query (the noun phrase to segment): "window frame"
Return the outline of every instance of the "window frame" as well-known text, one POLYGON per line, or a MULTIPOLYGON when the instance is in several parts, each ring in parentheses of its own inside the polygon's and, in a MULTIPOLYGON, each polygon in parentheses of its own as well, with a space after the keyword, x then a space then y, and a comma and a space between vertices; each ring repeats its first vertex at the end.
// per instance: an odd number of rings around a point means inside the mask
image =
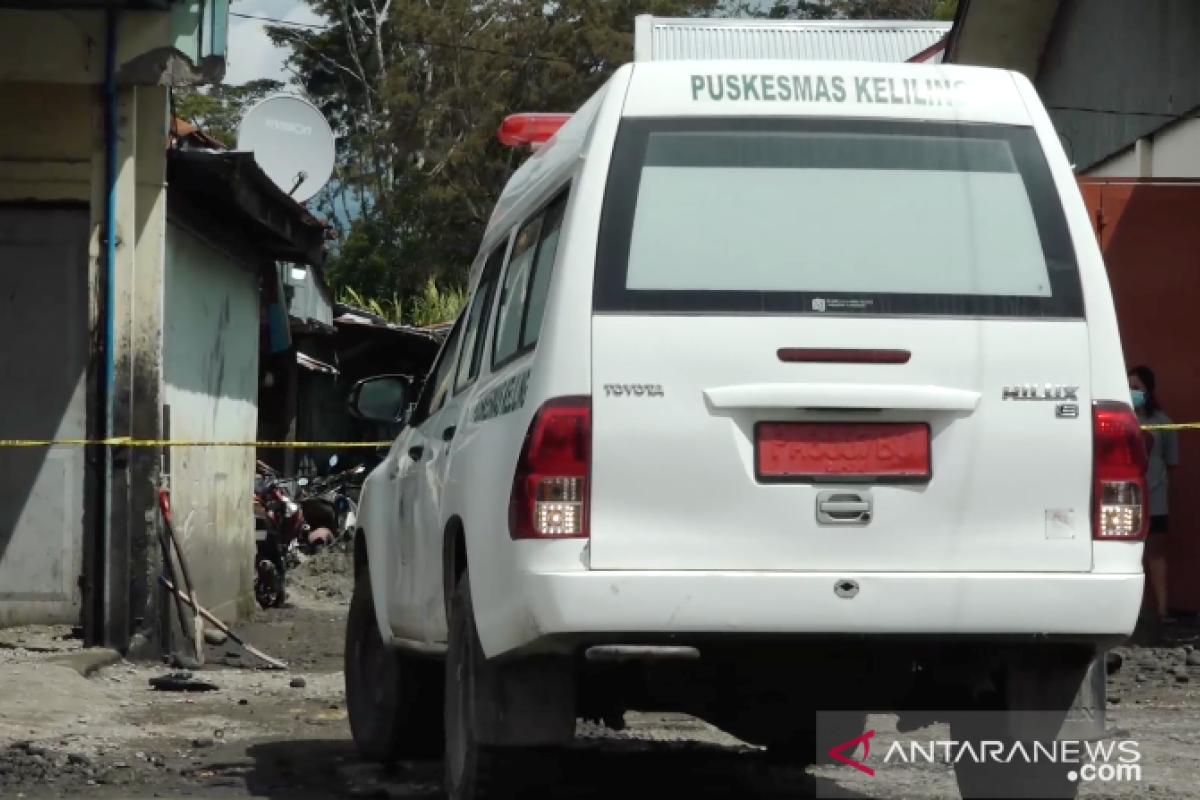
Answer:
POLYGON ((466 307, 464 311, 469 327, 471 314, 478 303, 482 309, 477 331, 471 354, 465 351, 465 337, 460 344, 454 379, 453 392, 456 396, 469 390, 479 379, 483 366, 483 359, 490 330, 497 292, 512 239, 511 235, 496 245, 484 260, 476 290, 471 302, 466 307), (468 367, 467 380, 460 385, 461 371, 465 363, 468 367), (486 289, 481 297, 480 289, 486 289), (468 357, 469 363, 465 362, 468 357))
MULTIPOLYGON (((418 428, 446 406, 445 398, 436 410, 432 408, 432 394, 436 389, 436 382, 434 378, 445 358, 453 359, 455 367, 457 363, 457 352, 459 348, 459 337, 466 316, 465 312, 460 314, 428 372, 408 426, 418 428), (424 405, 425 412, 423 417, 417 418, 424 405)), ((444 397, 449 398, 452 394, 453 384, 444 397)))
POLYGON ((782 315, 795 316, 908 317, 923 319, 972 318, 1071 320, 1087 319, 1079 261, 1062 197, 1035 130, 1029 126, 891 119, 744 117, 624 118, 617 134, 601 213, 594 271, 593 314, 782 315), (745 132, 907 134, 933 136, 1000 139, 1008 142, 1025 186, 1046 260, 1053 295, 1046 297, 810 291, 767 292, 754 290, 640 290, 627 288, 627 272, 642 171, 651 136, 658 133, 740 133, 745 132), (849 301, 849 305, 834 311, 815 310, 814 301, 849 301))
MULTIPOLYGON (((546 223, 554 218, 550 214, 557 214, 558 236, 555 242, 555 251, 548 265, 550 272, 550 280, 553 280, 554 268, 562 238, 562 234, 566 219, 566 211, 570 198, 570 184, 554 195, 542 210, 543 219, 538 243, 531 268, 518 338, 518 351, 528 352, 535 349, 540 337, 540 326, 537 337, 528 343, 524 342, 528 328, 530 303, 539 273, 538 267, 540 263, 548 229, 546 223)), ((546 283, 546 298, 543 302, 542 319, 543 323, 548 302, 550 283, 546 283)))
POLYGON ((491 359, 491 370, 495 372, 522 358, 535 350, 538 343, 538 338, 526 345, 522 343, 528 315, 528 301, 533 287, 537 261, 543 247, 546 215, 552 205, 563 199, 563 224, 565 224, 566 210, 570 197, 573 181, 568 181, 556 190, 532 212, 511 229, 510 236, 514 243, 509 249, 501 279, 496 283, 499 289, 496 307, 492 322, 491 359), (526 282, 521 313, 521 320, 517 335, 517 348, 502 360, 497 361, 497 348, 499 341, 500 304, 504 302, 503 284, 509 275, 513 260, 512 253, 518 233, 540 217, 542 222, 532 257, 531 270, 526 282))

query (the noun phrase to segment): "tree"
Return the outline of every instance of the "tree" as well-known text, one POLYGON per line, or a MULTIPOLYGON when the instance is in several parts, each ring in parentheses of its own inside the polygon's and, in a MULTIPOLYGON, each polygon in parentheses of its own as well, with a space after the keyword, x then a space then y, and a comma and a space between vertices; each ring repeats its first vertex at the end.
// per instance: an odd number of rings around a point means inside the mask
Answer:
POLYGON ((275 42, 291 48, 290 66, 339 134, 339 186, 355 200, 360 211, 327 271, 335 285, 353 287, 366 297, 407 299, 422 296, 431 279, 452 291, 464 283, 497 196, 525 154, 500 147, 495 135, 505 115, 522 111, 575 110, 621 65, 632 58, 634 16, 644 13, 683 17, 711 10, 717 0, 557 0, 551 4, 541 0, 432 0, 426 3, 395 3, 390 0, 306 0, 330 25, 322 31, 275 25, 267 30, 275 42))
POLYGON ((764 11, 757 9, 751 4, 746 6, 749 15, 775 19, 854 20, 952 20, 959 0, 775 0, 774 5, 764 11))
POLYGON ((274 80, 261 79, 242 84, 216 85, 205 89, 197 88, 178 89, 174 91, 175 115, 196 125, 207 134, 230 147, 235 146, 238 126, 242 118, 252 105, 265 97, 282 89, 284 84, 274 80))
POLYGON ((334 184, 313 201, 328 220, 354 219, 345 227, 326 274, 338 290, 354 289, 365 302, 391 303, 390 308, 410 310, 433 287, 440 296, 459 297, 494 204, 508 178, 527 154, 499 146, 495 134, 505 115, 525 111, 574 111, 632 54, 636 15, 691 16, 717 13, 809 19, 928 19, 952 16, 955 0, 778 0, 768 11, 738 5, 762 0, 472 0, 428 0, 418 3, 383 0, 304 0, 329 23, 324 28, 278 25, 267 27, 273 41, 290 49, 289 67, 297 75, 307 96, 325 113, 339 138, 338 165, 334 184))

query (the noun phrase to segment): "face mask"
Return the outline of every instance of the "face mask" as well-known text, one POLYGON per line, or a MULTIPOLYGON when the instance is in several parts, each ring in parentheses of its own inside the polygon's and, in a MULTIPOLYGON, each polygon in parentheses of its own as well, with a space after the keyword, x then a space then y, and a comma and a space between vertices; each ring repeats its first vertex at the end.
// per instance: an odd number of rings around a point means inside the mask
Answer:
POLYGON ((1144 408, 1146 399, 1145 392, 1141 390, 1131 390, 1132 401, 1135 408, 1140 409, 1144 408))

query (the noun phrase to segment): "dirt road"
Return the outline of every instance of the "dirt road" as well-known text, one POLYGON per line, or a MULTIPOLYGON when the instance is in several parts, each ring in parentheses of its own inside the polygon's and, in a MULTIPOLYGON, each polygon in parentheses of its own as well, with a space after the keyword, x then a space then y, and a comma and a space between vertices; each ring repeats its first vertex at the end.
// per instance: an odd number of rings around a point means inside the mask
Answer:
MULTIPOLYGON (((171 671, 162 665, 118 663, 86 678, 52 662, 61 652, 79 648, 66 629, 19 629, 0 631, 0 797, 99 799, 169 797, 244 798, 439 797, 440 764, 407 763, 390 772, 357 761, 346 724, 341 669, 343 630, 349 598, 349 563, 335 553, 303 567, 296 576, 291 607, 262 613, 238 629, 249 641, 290 664, 289 672, 261 670, 233 644, 209 649, 206 668, 194 675, 217 685, 216 691, 184 694, 151 690, 148 680, 171 671)), ((873 778, 848 768, 824 768, 811 772, 775 767, 759 752, 698 721, 683 716, 630 714, 622 733, 583 725, 575 747, 542 763, 514 797, 594 798, 733 797, 762 800, 804 797, 956 797, 952 769, 943 763, 894 769, 873 778)), ((1197 635, 1193 629, 1180 629, 1171 647, 1123 649, 1125 664, 1110 683, 1109 725, 1137 740, 1144 756, 1142 781, 1084 785, 1081 797, 1196 797, 1200 763, 1200 658, 1185 649, 1197 635)), ((870 722, 878 732, 872 758, 879 758, 894 732, 894 719, 880 716, 870 722)))

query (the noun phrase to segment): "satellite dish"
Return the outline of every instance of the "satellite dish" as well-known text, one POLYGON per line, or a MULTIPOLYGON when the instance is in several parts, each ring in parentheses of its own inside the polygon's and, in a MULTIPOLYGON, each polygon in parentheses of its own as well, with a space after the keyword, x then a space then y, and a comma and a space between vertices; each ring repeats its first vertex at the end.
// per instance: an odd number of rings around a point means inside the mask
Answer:
POLYGON ((286 193, 299 202, 307 202, 331 180, 335 163, 335 148, 333 132, 321 112, 312 104, 300 97, 289 94, 276 94, 262 100, 248 111, 239 124, 237 150, 254 152, 256 161, 266 174, 286 193))

